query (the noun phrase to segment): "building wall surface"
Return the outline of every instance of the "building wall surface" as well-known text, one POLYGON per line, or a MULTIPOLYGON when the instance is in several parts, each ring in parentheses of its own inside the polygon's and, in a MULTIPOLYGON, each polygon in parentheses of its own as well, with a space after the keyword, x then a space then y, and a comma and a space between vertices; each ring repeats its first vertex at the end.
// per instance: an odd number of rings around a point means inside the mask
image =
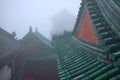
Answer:
POLYGON ((89 43, 90 43, 98 45, 99 43, 99 42, 94 31, 93 30, 89 17, 87 12, 86 12, 84 17, 83 20, 82 24, 79 31, 78 38, 79 38, 89 43))

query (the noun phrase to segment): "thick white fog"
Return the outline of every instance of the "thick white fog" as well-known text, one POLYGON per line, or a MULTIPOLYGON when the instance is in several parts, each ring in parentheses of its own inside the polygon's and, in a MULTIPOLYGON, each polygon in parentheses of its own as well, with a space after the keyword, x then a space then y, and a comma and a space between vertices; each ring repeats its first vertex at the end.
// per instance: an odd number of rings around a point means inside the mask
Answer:
POLYGON ((11 33, 11 32, 16 31, 17 36, 18 38, 22 38, 28 31, 30 24, 33 28, 33 31, 35 27, 38 27, 40 33, 45 36, 45 37, 50 38, 50 33, 52 30, 53 25, 51 19, 54 16, 60 12, 64 10, 66 10, 73 14, 75 17, 76 18, 80 5, 81 0, 0 0, 0 27, 1 27, 7 31, 11 33))

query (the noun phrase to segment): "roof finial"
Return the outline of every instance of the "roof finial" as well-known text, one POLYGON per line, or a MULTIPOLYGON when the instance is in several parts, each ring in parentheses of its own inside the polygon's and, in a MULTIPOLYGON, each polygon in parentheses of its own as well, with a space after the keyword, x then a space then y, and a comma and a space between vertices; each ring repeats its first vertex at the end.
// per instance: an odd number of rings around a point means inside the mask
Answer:
POLYGON ((32 32, 32 26, 29 27, 29 32, 32 32))
POLYGON ((38 28, 36 26, 35 31, 37 34, 38 32, 38 28))

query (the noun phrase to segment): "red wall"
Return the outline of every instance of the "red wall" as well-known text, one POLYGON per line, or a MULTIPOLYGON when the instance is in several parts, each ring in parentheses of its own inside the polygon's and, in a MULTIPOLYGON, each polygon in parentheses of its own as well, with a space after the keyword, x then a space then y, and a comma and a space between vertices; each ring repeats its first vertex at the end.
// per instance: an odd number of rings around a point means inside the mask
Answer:
POLYGON ((96 35, 93 30, 92 27, 91 23, 89 19, 88 13, 86 11, 81 27, 80 25, 80 30, 78 35, 78 39, 79 38, 89 43, 91 43, 97 45, 99 44, 99 42, 96 36, 96 35))
POLYGON ((20 70, 23 66, 25 62, 24 59, 23 53, 19 53, 21 54, 17 55, 14 61, 15 61, 15 67, 14 65, 15 69, 15 74, 20 71, 20 70))
POLYGON ((25 51, 34 53, 38 52, 37 53, 43 50, 42 47, 39 47, 35 45, 30 43, 30 44, 27 45, 25 49, 25 51))

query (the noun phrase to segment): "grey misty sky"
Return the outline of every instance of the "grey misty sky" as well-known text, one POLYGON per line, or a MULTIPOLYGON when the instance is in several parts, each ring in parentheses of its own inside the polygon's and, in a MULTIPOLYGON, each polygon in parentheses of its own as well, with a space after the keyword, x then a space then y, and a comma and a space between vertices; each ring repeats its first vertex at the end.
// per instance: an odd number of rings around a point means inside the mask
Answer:
POLYGON ((77 15, 80 5, 81 0, 0 0, 0 27, 1 27, 7 31, 11 33, 11 32, 16 31, 17 35, 18 38, 22 38, 28 31, 30 24, 33 27, 33 30, 35 30, 34 28, 36 27, 38 27, 39 32, 43 35, 48 38, 50 38, 50 31, 52 30, 52 26, 51 17, 65 9, 69 11, 74 15, 77 16, 77 15))

